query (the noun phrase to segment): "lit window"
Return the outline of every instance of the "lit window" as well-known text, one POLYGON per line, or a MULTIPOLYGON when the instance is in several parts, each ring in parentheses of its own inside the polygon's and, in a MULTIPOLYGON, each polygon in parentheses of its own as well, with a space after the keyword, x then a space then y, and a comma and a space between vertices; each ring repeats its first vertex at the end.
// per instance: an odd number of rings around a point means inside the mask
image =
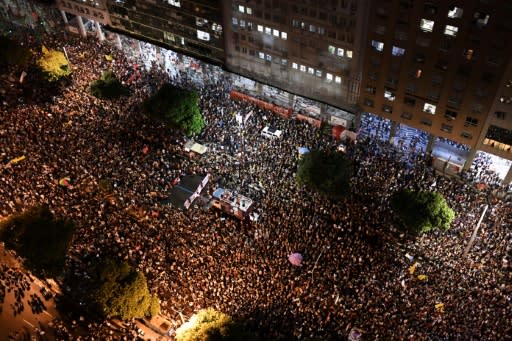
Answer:
POLYGON ((265 54, 262 52, 258 52, 258 56, 260 59, 264 59, 265 58, 265 54))
POLYGON ((250 15, 252 14, 252 8, 248 7, 246 9, 246 13, 250 15))
POLYGON ((378 51, 383 51, 384 45, 384 43, 379 41, 372 40, 371 44, 374 49, 378 51))
POLYGON ((262 25, 258 25, 257 28, 257 29, 259 32, 263 32, 263 26, 262 25))
POLYGON ((473 58, 474 54, 474 50, 472 49, 465 49, 464 52, 464 56, 467 60, 471 60, 473 58))
POLYGON ((318 77, 322 77, 322 71, 320 70, 316 70, 315 75, 318 77))
POLYGON ((387 89, 386 89, 384 93, 384 98, 390 101, 394 101, 395 99, 395 95, 391 90, 387 89))
POLYGON ((420 121, 421 124, 428 126, 432 126, 432 120, 427 118, 422 118, 420 121))
POLYGON ((337 55, 339 56, 343 56, 344 54, 344 49, 340 48, 338 48, 337 51, 337 55))
POLYGON ((441 131, 448 132, 446 133, 451 133, 453 129, 453 126, 449 125, 443 123, 441 126, 441 131))
POLYGON ((395 56, 403 56, 405 53, 405 49, 395 46, 393 46, 392 49, 392 55, 395 56))
POLYGON ((408 112, 403 112, 401 116, 401 118, 407 119, 408 120, 412 119, 412 115, 413 117, 412 113, 408 112))
POLYGON ((466 117, 466 119, 464 125, 466 127, 468 127, 473 126, 474 127, 478 125, 479 121, 478 119, 471 117, 466 117))
POLYGON ((265 33, 271 35, 272 33, 272 29, 268 27, 265 27, 265 33))
POLYGON ((300 71, 305 72, 306 72, 306 66, 304 65, 300 65, 300 71))
POLYGON ((309 31, 314 33, 315 31, 316 33, 316 27, 313 25, 309 25, 309 31))
POLYGON ((415 73, 415 78, 419 79, 420 77, 421 79, 422 73, 422 69, 417 69, 415 73))
POLYGON ((341 84, 341 77, 340 76, 336 76, 335 79, 335 83, 340 84, 341 84))
POLYGON ((325 33, 325 28, 323 27, 318 27, 317 32, 319 33, 317 34, 324 35, 325 33))
POLYGON ((240 13, 245 13, 245 7, 241 5, 239 5, 238 9, 240 13))
POLYGON ((268 54, 266 56, 266 60, 270 62, 272 60, 272 56, 268 54))
POLYGON ((464 131, 462 131, 460 135, 462 137, 468 139, 472 139, 472 134, 468 132, 464 131))
POLYGON ((326 77, 327 81, 331 82, 333 79, 333 75, 329 73, 326 73, 326 77))
POLYGON ((364 98, 364 105, 369 107, 373 107, 374 105, 374 101, 372 99, 364 98))
POLYGON ((477 12, 476 11, 473 17, 474 18, 474 22, 478 28, 482 28, 486 26, 487 26, 490 16, 491 15, 483 13, 477 12))
POLYGON ((424 106, 423 111, 430 114, 434 115, 436 110, 436 106, 432 104, 428 103, 425 103, 424 106))
POLYGON ((444 117, 448 120, 452 121, 453 120, 457 117, 458 113, 450 110, 446 110, 445 113, 444 117))
POLYGON ((287 33, 285 32, 281 32, 281 37, 283 40, 287 40, 287 33))
POLYGON ((299 27, 299 21, 294 19, 292 21, 292 26, 295 27, 299 27))
POLYGON ((434 25, 434 21, 426 19, 421 19, 420 26, 421 29, 425 32, 432 32, 433 30, 434 25))
POLYGON ((384 104, 383 106, 382 104, 382 111, 383 111, 387 113, 392 113, 392 109, 393 110, 392 106, 384 104))
POLYGON ((374 94, 376 93, 376 88, 377 87, 373 86, 368 85, 365 89, 365 91, 369 93, 374 94))
POLYGON ((180 0, 168 0, 168 3, 173 6, 177 7, 181 7, 180 0))
POLYGON ((282 65, 285 66, 286 66, 288 62, 287 63, 287 59, 282 59, 281 62, 282 65))
POLYGON ((463 9, 455 6, 448 11, 448 17, 451 18, 461 18, 463 14, 463 9))
POLYGON ((208 41, 210 40, 210 34, 206 32, 198 30, 197 31, 197 38, 201 40, 208 41))
POLYGON ((279 30, 273 29, 273 36, 278 37, 279 37, 279 30))
POLYGON ((450 36, 454 37, 456 36, 458 31, 458 27, 449 25, 446 25, 445 28, 444 34, 450 36))
POLYGON ((353 51, 351 50, 347 50, 346 53, 346 57, 348 58, 352 58, 353 56, 353 51))
POLYGON ((300 23, 301 29, 305 29, 306 27, 306 26, 305 22, 302 22, 300 23))
POLYGON ((328 47, 328 52, 332 54, 334 54, 336 50, 336 48, 334 46, 330 45, 328 47))
POLYGON ((245 20, 240 20, 240 26, 241 28, 245 28, 245 24, 246 24, 245 20))
POLYGON ((314 74, 314 69, 310 67, 308 67, 308 73, 310 74, 314 74))
POLYGON ((233 17, 232 20, 233 25, 237 25, 238 23, 238 19, 235 17, 233 17))
POLYGON ((293 64, 292 62, 292 68, 294 69, 298 69, 298 64, 294 62, 293 64))

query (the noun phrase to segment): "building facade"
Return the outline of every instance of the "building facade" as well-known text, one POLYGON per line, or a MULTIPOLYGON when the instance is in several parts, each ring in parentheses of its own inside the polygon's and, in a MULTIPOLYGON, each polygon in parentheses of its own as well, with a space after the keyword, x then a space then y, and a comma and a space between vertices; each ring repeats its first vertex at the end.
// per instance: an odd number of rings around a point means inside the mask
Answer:
POLYGON ((312 98, 353 112, 357 111, 363 62, 362 47, 365 35, 365 16, 367 15, 368 1, 344 0, 320 1, 256 0, 224 1, 226 58, 224 66, 231 71, 302 96, 312 98))
MULTIPOLYGON (((512 161, 512 61, 509 57, 507 69, 503 74, 490 109, 483 127, 476 149, 484 151, 512 161)), ((512 182, 512 166, 505 177, 504 182, 508 183, 512 182)))
POLYGON ((371 3, 360 103, 364 111, 371 112, 393 121, 417 128, 432 134, 475 148, 487 124, 502 77, 512 56, 510 47, 506 42, 512 31, 511 18, 512 6, 501 1, 442 1, 376 0, 371 3))
POLYGON ((224 64, 224 40, 221 5, 222 1, 218 0, 189 0, 185 1, 175 0, 156 1, 148 0, 137 1, 133 0, 107 0, 111 21, 110 27, 121 32, 129 34, 144 40, 168 47, 176 51, 204 59, 212 63, 219 64, 224 64))

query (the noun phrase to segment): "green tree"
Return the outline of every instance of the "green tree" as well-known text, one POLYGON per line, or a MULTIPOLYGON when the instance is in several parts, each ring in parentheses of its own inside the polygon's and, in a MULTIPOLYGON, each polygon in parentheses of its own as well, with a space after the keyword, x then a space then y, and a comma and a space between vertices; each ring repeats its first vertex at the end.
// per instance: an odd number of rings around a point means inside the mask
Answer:
POLYGON ((95 277, 96 287, 92 292, 92 298, 101 314, 107 318, 118 317, 125 321, 134 318, 152 317, 160 312, 160 307, 157 297, 151 295, 149 292, 146 279, 143 273, 137 271, 131 267, 125 262, 119 262, 108 260, 98 264, 95 277))
POLYGON ((51 49, 51 51, 44 46, 42 46, 42 56, 38 60, 38 65, 48 81, 53 82, 58 80, 71 74, 71 70, 68 61, 65 56, 63 52, 56 50, 51 49))
POLYGON ((145 112, 152 117, 162 121, 170 126, 178 129, 182 131, 188 136, 197 134, 205 127, 205 122, 199 107, 199 95, 195 92, 175 87, 170 84, 165 84, 160 88, 158 92, 144 102, 143 107, 145 112))
POLYGON ((395 192, 391 197, 391 207, 397 213, 404 225, 411 231, 416 233, 425 232, 435 229, 448 230, 455 217, 455 213, 448 205, 443 196, 439 192, 423 191, 414 191, 405 189, 395 192))
POLYGON ((237 323, 229 316, 212 308, 207 308, 199 311, 190 318, 190 320, 185 323, 176 330, 176 341, 235 341, 242 340, 246 341, 255 340, 256 338, 253 334, 243 331, 240 325, 237 323))
POLYGON ((96 97, 103 99, 113 99, 129 95, 129 91, 128 88, 122 85, 111 70, 106 71, 102 72, 101 78, 91 83, 90 90, 91 94, 96 97))
POLYGON ((75 229, 75 225, 71 221, 65 220, 57 220, 47 206, 43 205, 33 207, 22 213, 9 218, 0 225, 0 238, 5 241, 7 247, 14 249, 21 257, 25 258, 25 263, 29 269, 39 274, 51 276, 56 276, 62 273, 65 261, 65 257, 75 229))
POLYGON ((0 36, 0 65, 26 65, 30 61, 31 55, 31 51, 27 48, 21 45, 17 42, 9 38, 4 36, 0 36))
POLYGON ((340 199, 347 195, 350 190, 351 164, 342 153, 334 152, 329 152, 318 150, 314 150, 302 156, 299 161, 296 179, 298 183, 311 188, 333 199, 340 199))

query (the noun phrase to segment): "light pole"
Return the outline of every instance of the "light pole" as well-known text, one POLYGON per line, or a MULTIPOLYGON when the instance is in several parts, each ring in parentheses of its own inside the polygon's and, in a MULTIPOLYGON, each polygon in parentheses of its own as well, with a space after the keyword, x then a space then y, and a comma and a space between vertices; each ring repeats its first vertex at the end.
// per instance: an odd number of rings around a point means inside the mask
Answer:
POLYGON ((489 204, 485 204, 487 205, 485 206, 481 216, 474 230, 470 240, 465 250, 463 255, 465 259, 467 257, 470 250, 473 244, 477 234, 480 226, 482 222, 487 210, 489 206, 489 204))

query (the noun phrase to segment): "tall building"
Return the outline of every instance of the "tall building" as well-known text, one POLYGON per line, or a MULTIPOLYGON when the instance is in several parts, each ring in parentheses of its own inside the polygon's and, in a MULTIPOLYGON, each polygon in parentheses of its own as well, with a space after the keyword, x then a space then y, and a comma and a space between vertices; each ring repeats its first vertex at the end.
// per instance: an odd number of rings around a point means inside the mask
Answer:
MULTIPOLYGON (((488 116, 493 114, 494 99, 512 56, 512 50, 507 42, 512 33, 512 3, 503 1, 479 0, 451 1, 374 0, 371 5, 368 26, 368 34, 360 103, 364 111, 371 112, 393 121, 423 130, 435 136, 440 136, 476 149, 480 137, 487 125, 488 116)), ((512 160, 512 154, 501 154, 512 160)))
POLYGON ((322 101, 354 112, 358 101, 363 61, 362 54, 368 1, 344 0, 316 1, 274 0, 223 1, 226 55, 225 64, 226 68, 234 72, 299 95, 322 101))
POLYGON ((176 51, 204 59, 215 64, 223 64, 225 59, 224 52, 224 39, 222 21, 221 0, 188 0, 184 1, 176 0, 155 1, 149 0, 107 0, 111 19, 111 28, 157 44, 166 46, 176 51))
MULTIPOLYGON (((506 70, 503 74, 490 109, 483 127, 482 132, 478 140, 477 150, 481 150, 507 159, 512 160, 512 61, 509 57, 506 70)), ((508 183, 512 182, 512 167, 511 166, 505 178, 503 182, 508 183)))

